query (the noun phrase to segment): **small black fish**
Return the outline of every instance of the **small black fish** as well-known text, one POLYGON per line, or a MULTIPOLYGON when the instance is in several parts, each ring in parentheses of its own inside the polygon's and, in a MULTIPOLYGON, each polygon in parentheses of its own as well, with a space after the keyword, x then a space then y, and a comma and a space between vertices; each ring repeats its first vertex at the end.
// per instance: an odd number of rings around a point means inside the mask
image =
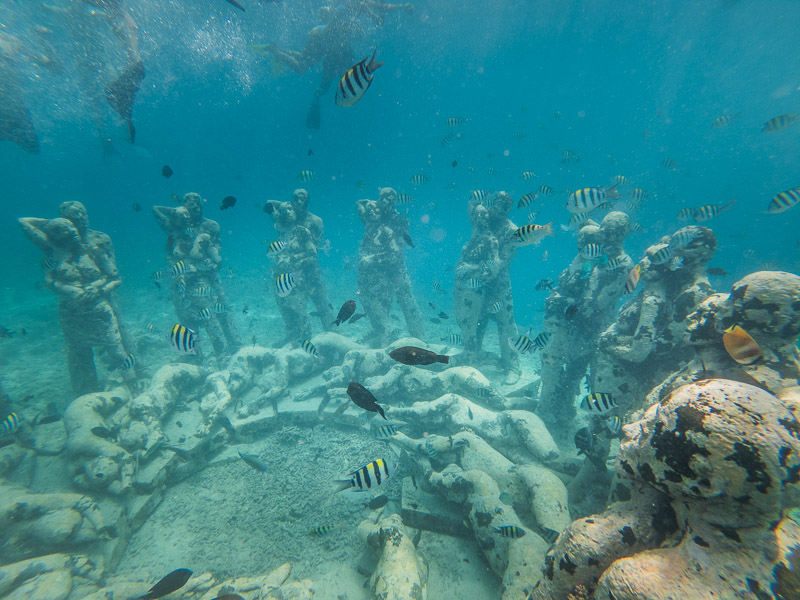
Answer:
POLYGON ((373 510, 381 508, 387 504, 389 500, 386 495, 379 495, 374 498, 369 502, 364 505, 373 510))
POLYGON ((342 306, 339 311, 336 319, 333 323, 337 326, 346 321, 354 314, 356 307, 356 302, 353 300, 347 300, 342 306))
POLYGON ((404 241, 412 248, 415 248, 415 246, 412 239, 408 233, 404 233, 403 236, 404 241))
POLYGON ((707 274, 711 276, 726 276, 729 274, 724 269, 717 267, 712 267, 706 270, 707 274))
POLYGON ((269 470, 265 462, 262 461, 257 455, 249 454, 244 454, 240 451, 238 451, 239 456, 246 464, 255 469, 261 472, 265 472, 269 470))
POLYGON ((456 160, 453 160, 451 164, 451 165, 453 168, 457 167, 458 163, 456 160))
POLYGON ((429 350, 412 346, 406 346, 395 349, 389 353, 390 357, 400 363, 413 366, 418 365, 429 365, 435 363, 449 364, 449 356, 445 355, 441 355, 429 350))
POLYGON ((577 449, 578 447, 578 455, 591 453, 593 446, 593 435, 588 427, 584 427, 575 432, 574 442, 577 449))
POLYGON ((164 165, 161 171, 162 175, 166 178, 170 178, 173 174, 174 173, 172 169, 167 165, 164 165))
POLYGON ((227 2, 243 12, 246 12, 245 8, 238 2, 235 0, 226 0, 227 2))
POLYGON ((471 410, 472 409, 468 407, 468 418, 471 420, 473 420, 473 414, 471 410))
POLYGON ((549 279, 543 279, 538 282, 535 287, 536 291, 550 290, 554 287, 555 283, 553 280, 548 278, 549 279))
POLYGON ((233 593, 235 594, 227 594, 220 596, 217 597, 211 600, 245 600, 241 595, 237 594, 233 593))
POLYGON ((445 313, 443 312, 439 312, 438 315, 439 318, 447 320, 450 317, 445 313))
POLYGON ((97 426, 90 430, 92 434, 103 439, 107 439, 111 438, 113 434, 110 430, 106 428, 101 426, 97 426))
POLYGON ((275 210, 275 208, 272 201, 268 201, 270 202, 265 203, 263 207, 263 212, 267 213, 268 214, 273 214, 275 210))
POLYGON ((236 198, 232 196, 226 196, 223 200, 221 206, 220 205, 220 210, 225 210, 234 206, 235 206, 236 202, 236 198))
POLYGON ((352 316, 347 322, 351 324, 355 323, 362 318, 366 317, 366 313, 357 313, 352 316))
POLYGON ((313 149, 309 148, 307 152, 307 156, 310 156, 314 154, 313 151, 313 149))
POLYGON ((578 306, 576 305, 570 305, 565 311, 565 319, 570 320, 574 319, 578 312, 578 306))
POLYGON ((440 324, 441 322, 441 320, 437 318, 429 318, 430 322, 437 324, 440 324))
POLYGON ((39 419, 38 417, 34 421, 33 425, 43 425, 53 423, 60 420, 62 418, 57 415, 50 415, 39 419))
POLYGON ((187 569, 177 569, 166 576, 157 583, 149 590, 147 594, 140 596, 138 600, 153 600, 167 595, 183 587, 192 575, 192 571, 187 569))
POLYGON ((137 203, 133 203, 132 207, 135 212, 139 212, 143 209, 142 208, 141 204, 137 203))
POLYGON ((432 310, 436 310, 436 307, 434 303, 433 302, 429 302, 429 306, 430 306, 432 310))
POLYGON ((373 394, 361 384, 356 382, 350 382, 347 389, 347 394, 355 404, 361 408, 370 412, 376 412, 381 415, 382 418, 386 419, 386 418, 383 408, 377 404, 377 401, 373 394))

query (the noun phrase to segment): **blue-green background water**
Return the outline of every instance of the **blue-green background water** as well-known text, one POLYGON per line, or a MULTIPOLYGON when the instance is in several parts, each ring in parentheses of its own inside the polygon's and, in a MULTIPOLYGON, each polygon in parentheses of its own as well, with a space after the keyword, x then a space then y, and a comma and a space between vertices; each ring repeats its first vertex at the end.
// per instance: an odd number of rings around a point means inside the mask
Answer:
MULTIPOLYGON (((634 217, 647 231, 630 237, 625 247, 636 261, 645 247, 680 226, 675 216, 679 208, 737 200, 735 209, 710 222, 720 244, 712 264, 731 273, 713 281, 720 291, 745 274, 763 267, 798 271, 798 208, 778 216, 763 214, 772 195, 800 184, 800 125, 772 134, 761 133, 762 124, 776 115, 800 111, 800 63, 796 59, 796 24, 800 22, 800 3, 792 1, 632 2, 416 1, 413 15, 390 13, 383 28, 368 26, 353 46, 358 60, 376 48, 384 64, 363 100, 352 109, 335 106, 332 89, 322 100, 322 129, 305 129, 306 109, 319 81, 319 66, 304 75, 273 76, 268 59, 248 52, 247 44, 273 42, 300 51, 321 2, 293 0, 262 4, 247 0, 244 14, 222 0, 174 1, 126 0, 137 22, 146 75, 134 106, 136 146, 125 141, 126 129, 106 106, 119 156, 105 159, 92 135, 86 101, 74 79, 80 57, 71 55, 69 25, 42 8, 40 0, 4 0, 0 5, 0 30, 36 47, 33 26, 47 26, 64 71, 57 74, 23 61, 24 92, 43 150, 31 156, 9 142, 0 142, 0 237, 3 241, 2 325, 29 329, 28 337, 0 340, 4 380, 15 379, 20 358, 54 359, 48 368, 59 370, 61 357, 55 297, 41 286, 40 252, 23 237, 15 220, 22 216, 53 217, 64 200, 82 200, 89 210, 93 227, 112 235, 124 284, 120 292, 126 321, 141 328, 157 300, 169 311, 147 276, 163 264, 164 238, 148 210, 155 204, 171 204, 170 194, 196 191, 208 199, 206 216, 221 222, 224 262, 238 273, 228 292, 235 303, 269 315, 275 312, 262 239, 273 239, 272 223, 260 208, 266 199, 286 200, 297 186, 309 189, 313 211, 323 217, 332 252, 320 258, 336 307, 356 291, 355 271, 343 269, 344 258, 355 257, 362 230, 354 204, 386 184, 417 198, 409 212, 416 249, 407 251, 408 263, 421 307, 431 300, 449 311, 453 266, 470 232, 465 205, 470 189, 507 190, 517 199, 544 183, 558 189, 609 184, 613 176, 622 173, 651 196, 634 217), (449 116, 466 118, 461 138, 443 149, 449 116), (712 129, 711 124, 720 115, 741 113, 726 129, 712 129), (294 177, 303 168, 317 171, 317 180, 304 185, 294 177), (221 213, 218 205, 226 194, 238 197, 236 208, 221 213), (581 163, 561 164, 563 148, 580 155, 581 163), (408 180, 414 172, 429 175, 431 182, 415 187, 408 180), (662 167, 665 157, 678 161, 681 173, 662 167), (449 295, 434 296, 433 279, 441 281, 449 295), (160 175, 164 163, 176 171, 169 181, 160 175), (526 169, 539 176, 526 183, 519 176, 526 169)), ((559 230, 567 221, 563 194, 537 200, 538 223, 554 222, 557 235, 538 247, 520 249, 511 272, 520 327, 540 325, 544 295, 533 290, 539 278, 556 278, 576 253, 574 234, 559 230)), ((123 68, 117 40, 108 31, 94 41, 109 50, 109 67, 123 68)), ((245 340, 259 324, 237 315, 245 340)), ((514 211, 511 218, 522 225, 528 211, 514 211)), ((257 330, 265 343, 280 333, 257 330)), ((440 337, 445 325, 431 329, 431 341, 440 337)))

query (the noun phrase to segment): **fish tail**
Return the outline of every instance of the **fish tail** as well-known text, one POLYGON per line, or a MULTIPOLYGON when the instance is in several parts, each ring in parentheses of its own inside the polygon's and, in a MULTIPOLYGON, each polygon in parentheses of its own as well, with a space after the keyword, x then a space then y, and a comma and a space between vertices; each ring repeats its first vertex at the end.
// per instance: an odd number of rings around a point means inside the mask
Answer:
POLYGON ((446 355, 439 355, 436 360, 444 364, 449 364, 449 361, 450 357, 446 355))
POLYGON ((377 47, 375 49, 372 56, 367 66, 368 72, 373 72, 382 66, 385 63, 376 61, 377 47))
POLYGON ((354 482, 350 479, 345 480, 336 480, 335 482, 338 488, 336 492, 340 492, 354 487, 354 482))
POLYGON ((613 199, 617 199, 620 197, 619 193, 616 189, 618 185, 618 183, 616 183, 609 188, 605 191, 606 198, 607 197, 613 199))
POLYGON ((337 326, 339 326, 342 322, 342 320, 338 318, 334 320, 333 324, 337 326))
POLYGON ((387 420, 385 416, 385 413, 382 407, 376 404, 376 407, 377 411, 384 420, 387 420))
POLYGON ((552 227, 553 223, 551 222, 543 226, 543 227, 546 231, 545 235, 550 236, 555 236, 555 235, 552 230, 552 227))
POLYGON ((722 206, 720 210, 723 211, 730 209, 736 202, 736 198, 731 198, 726 204, 722 206))

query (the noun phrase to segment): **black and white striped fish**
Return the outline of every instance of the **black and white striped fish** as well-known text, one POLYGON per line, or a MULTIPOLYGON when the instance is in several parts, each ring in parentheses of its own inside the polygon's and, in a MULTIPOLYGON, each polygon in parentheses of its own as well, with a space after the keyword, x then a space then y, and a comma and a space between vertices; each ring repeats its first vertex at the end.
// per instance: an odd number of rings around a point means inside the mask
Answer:
POLYGON ((618 199, 619 195, 615 188, 617 184, 607 189, 603 187, 582 188, 572 193, 569 197, 566 206, 567 210, 572 213, 589 213, 607 202, 607 199, 618 199))
POLYGON ((592 259, 600 257, 603 253, 603 249, 601 245, 594 243, 587 243, 580 251, 580 255, 584 258, 592 259))
POLYGON ((313 181, 316 177, 315 171, 307 169, 303 169, 297 174, 296 179, 306 183, 313 181))
POLYGON ((123 361, 122 368, 126 371, 130 371, 136 364, 136 358, 133 353, 129 353, 123 361))
POLYGON ((521 538, 525 535, 526 531, 522 528, 518 526, 514 525, 504 525, 502 526, 496 526, 491 529, 496 533, 498 533, 504 537, 515 539, 521 538))
POLYGON ((181 260, 174 264, 170 271, 170 272, 173 277, 177 277, 185 274, 186 270, 185 262, 181 260))
POLYGON ((426 183, 430 181, 430 177, 426 175, 422 174, 415 174, 410 177, 411 184, 418 185, 426 183))
POLYGON ((318 359, 319 355, 316 346, 309 340, 307 339, 301 343, 301 349, 308 354, 318 359))
POLYGON ((771 199, 767 212, 771 214, 776 214, 781 213, 791 208, 800 202, 800 187, 796 187, 785 191, 778 194, 771 199))
POLYGON ((267 251, 267 255, 271 257, 275 256, 283 250, 287 246, 286 242, 280 240, 276 240, 268 244, 267 251))
POLYGON ((580 408, 587 412, 601 414, 607 413, 615 409, 617 405, 610 393, 592 393, 585 396, 580 403, 580 408))
POLYGON ((296 286, 300 278, 292 273, 281 273, 276 279, 276 292, 279 297, 287 297, 296 286))
POLYGON ((206 307, 200 310, 199 310, 197 314, 197 318, 202 320, 206 320, 210 319, 212 315, 212 311, 210 307, 206 307))
POLYGON ((721 213, 730 209, 735 202, 735 199, 731 199, 727 203, 723 204, 707 205, 694 209, 693 218, 695 222, 705 222, 720 215, 721 213))
POLYGON ((381 485, 387 481, 397 470, 399 464, 396 463, 391 466, 383 459, 377 459, 349 474, 346 479, 336 481, 339 487, 339 491, 350 490, 358 492, 365 492, 381 485))
POLYGON ((196 333, 192 330, 180 324, 175 324, 172 328, 168 337, 172 347, 180 353, 194 355, 196 354, 196 333))
POLYGON ((192 296, 197 297, 209 297, 215 295, 215 290, 213 287, 205 285, 198 285, 192 292, 192 296))
POLYGON ((482 203, 490 196, 491 192, 487 190, 472 190, 470 194, 470 200, 477 202, 482 203))
POLYGON ((539 195, 535 193, 529 193, 521 197, 518 203, 517 208, 521 209, 529 206, 539 195))
POLYGON ((668 262, 671 256, 671 250, 669 245, 662 245, 650 256, 650 260, 652 264, 656 265, 660 265, 668 262))
POLYGON ((381 425, 375 428, 374 433, 375 438, 380 440, 384 440, 388 439, 396 434, 397 432, 396 426, 392 424, 384 424, 386 425, 381 425))
POLYGON ((13 434, 18 428, 22 418, 18 416, 16 412, 12 412, 4 418, 1 424, 0 422, 0 437, 13 434))
POLYGON ((398 206, 404 206, 415 202, 415 197, 408 194, 403 193, 399 193, 394 203, 398 206))
POLYGON ((538 176, 532 171, 523 171, 521 175, 521 178, 526 181, 536 177, 538 176))
POLYGON ((335 103, 339 106, 350 107, 357 103, 363 96, 371 84, 374 76, 373 73, 384 64, 376 61, 376 54, 377 50, 375 50, 371 58, 366 58, 361 61, 349 69, 342 77, 338 86, 335 98, 335 103))
POLYGON ((529 329, 525 334, 521 334, 517 336, 511 336, 506 339, 510 348, 521 354, 524 354, 531 351, 535 351, 536 347, 533 340, 529 337, 530 331, 529 329))

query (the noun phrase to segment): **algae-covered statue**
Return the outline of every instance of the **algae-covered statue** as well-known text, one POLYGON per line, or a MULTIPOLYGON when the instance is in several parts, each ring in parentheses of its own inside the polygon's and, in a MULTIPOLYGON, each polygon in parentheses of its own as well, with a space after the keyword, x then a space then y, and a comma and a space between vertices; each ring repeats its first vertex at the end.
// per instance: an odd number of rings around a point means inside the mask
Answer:
POLYGON ((618 301, 624 290, 625 281, 633 263, 623 247, 623 241, 630 231, 630 219, 626 213, 614 211, 605 216, 600 225, 590 222, 578 231, 578 253, 568 268, 561 273, 557 288, 551 291, 545 303, 544 329, 552 335, 551 342, 542 352, 542 390, 540 396, 539 415, 550 425, 557 425, 553 430, 568 431, 575 409, 572 400, 578 393, 581 381, 587 373, 587 368, 596 352, 598 337, 614 320, 618 301))
POLYGON ((421 313, 414 296, 404 257, 403 250, 406 245, 413 246, 409 233, 409 222, 396 210, 397 192, 391 188, 381 188, 378 201, 363 199, 357 202, 359 215, 364 225, 364 233, 359 249, 359 260, 357 274, 358 283, 365 312, 373 329, 368 339, 373 345, 382 346, 401 335, 390 327, 390 308, 395 297, 403 313, 408 331, 413 337, 422 338, 424 334, 421 313))
POLYGON ((519 355, 507 344, 507 338, 517 336, 509 269, 518 247, 513 235, 516 227, 508 218, 508 213, 513 207, 513 201, 510 195, 499 191, 488 203, 482 203, 474 193, 467 204, 472 230, 472 238, 463 246, 461 258, 456 268, 456 278, 454 288, 454 314, 462 333, 466 361, 473 361, 479 358, 487 325, 491 320, 497 324, 502 368, 507 372, 506 383, 513 384, 520 379, 519 355))
POLYGON ((60 208, 61 217, 53 219, 23 218, 19 220, 26 236, 46 254, 43 264, 47 286, 60 296, 59 315, 66 345, 71 382, 75 393, 82 394, 98 391, 101 387, 98 381, 92 347, 104 348, 111 360, 111 368, 121 370, 125 379, 132 379, 136 369, 133 343, 127 337, 119 316, 119 310, 113 293, 121 283, 115 260, 113 246, 108 235, 90 229, 86 209, 81 202, 64 202, 60 208))
POLYGON ((294 288, 285 296, 277 293, 277 289, 273 284, 276 302, 286 326, 286 341, 302 341, 311 337, 312 329, 307 307, 309 299, 314 305, 323 329, 331 330, 335 316, 327 294, 317 254, 323 241, 323 220, 308 210, 309 196, 305 189, 296 189, 288 202, 269 200, 263 209, 273 219, 275 228, 279 233, 278 239, 273 242, 268 250, 268 255, 272 260, 271 276, 274 283, 283 274, 291 274, 296 283, 294 288))
POLYGON ((172 279, 172 299, 179 322, 193 330, 203 327, 207 333, 217 357, 231 356, 241 345, 241 340, 230 313, 230 309, 218 272, 222 262, 221 253, 220 228, 216 221, 202 217, 203 200, 198 193, 188 193, 183 198, 182 205, 177 207, 154 206, 153 210, 157 223, 168 236, 166 247, 166 259, 172 279))

